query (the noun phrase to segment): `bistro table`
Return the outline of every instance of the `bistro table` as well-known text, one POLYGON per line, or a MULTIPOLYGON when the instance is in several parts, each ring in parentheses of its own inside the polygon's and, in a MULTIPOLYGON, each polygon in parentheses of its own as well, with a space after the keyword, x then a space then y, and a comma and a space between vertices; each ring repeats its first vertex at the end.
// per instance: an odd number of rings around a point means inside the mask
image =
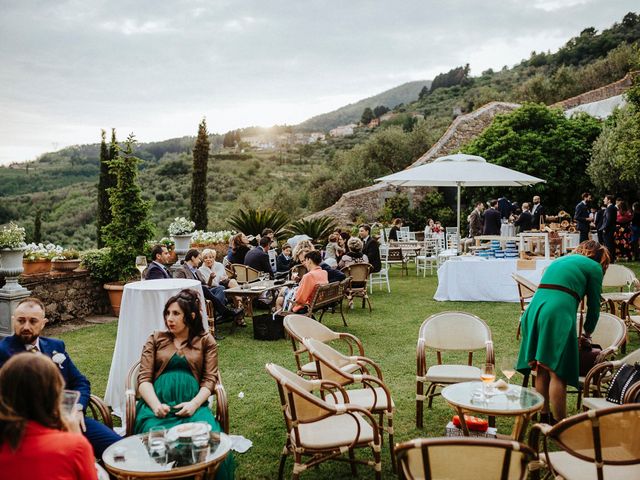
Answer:
POLYGON ((167 300, 185 288, 193 289, 198 292, 203 310, 203 326, 208 330, 205 302, 200 281, 191 279, 160 279, 127 283, 124 288, 118 324, 118 329, 105 396, 105 402, 113 408, 115 414, 119 416, 124 412, 125 398, 125 382, 126 376, 131 366, 140 360, 143 347, 149 335, 157 330, 166 330, 163 314, 164 307, 167 300))
POLYGON ((191 455, 191 443, 168 443, 168 463, 164 465, 157 463, 149 455, 146 443, 148 434, 142 434, 126 437, 108 447, 104 452, 102 457, 106 470, 117 479, 122 480, 147 479, 174 479, 188 477, 199 479, 213 479, 221 463, 229 453, 232 443, 229 436, 221 432, 211 432, 209 446, 210 450, 204 461, 194 461, 191 455))
MULTIPOLYGON (((253 309, 253 300, 266 292, 271 292, 278 289, 295 284, 293 281, 286 281, 282 284, 280 280, 261 280, 243 284, 235 288, 230 288, 225 290, 225 295, 229 297, 240 297, 242 301, 245 310, 245 314, 253 319, 254 314, 253 309)), ((273 301, 275 304, 275 297, 273 301)))
POLYGON ((482 382, 473 381, 454 384, 446 387, 440 392, 442 396, 458 413, 464 435, 469 437, 470 433, 464 419, 464 413, 478 413, 493 416, 514 416, 515 420, 511 436, 512 440, 521 441, 529 421, 535 413, 541 410, 544 404, 544 397, 533 390, 516 385, 510 385, 508 391, 499 390, 494 388, 494 393, 486 400, 475 400, 474 393, 482 389, 482 382))

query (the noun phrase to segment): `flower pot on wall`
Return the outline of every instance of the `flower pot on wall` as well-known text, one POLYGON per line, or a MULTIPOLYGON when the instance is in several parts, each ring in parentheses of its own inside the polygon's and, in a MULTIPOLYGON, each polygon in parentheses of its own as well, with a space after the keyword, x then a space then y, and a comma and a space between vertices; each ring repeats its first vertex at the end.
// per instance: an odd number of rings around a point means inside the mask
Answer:
POLYGON ((172 235, 171 238, 175 244, 175 250, 179 255, 187 252, 190 246, 191 238, 194 236, 191 234, 187 234, 183 235, 172 235))
POLYGON ((76 269, 80 266, 81 260, 79 259, 71 259, 69 260, 54 260, 51 262, 52 270, 61 272, 65 272, 72 271, 76 269))
POLYGON ((124 284, 119 282, 105 283, 102 287, 107 291, 112 309, 115 315, 119 316, 120 309, 123 293, 124 288, 124 284))
POLYGON ((51 260, 47 259, 37 259, 39 260, 27 261, 23 261, 23 276, 28 275, 33 275, 44 274, 48 273, 51 269, 51 260))

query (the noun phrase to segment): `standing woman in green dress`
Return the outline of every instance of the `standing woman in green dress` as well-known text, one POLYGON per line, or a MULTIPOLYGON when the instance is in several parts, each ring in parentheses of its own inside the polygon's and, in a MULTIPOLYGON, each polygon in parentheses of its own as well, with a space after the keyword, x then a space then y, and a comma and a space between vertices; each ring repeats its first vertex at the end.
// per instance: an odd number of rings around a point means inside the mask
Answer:
MULTIPOLYGON (((187 289, 168 299, 163 313, 167 331, 157 331, 150 335, 143 349, 138 380, 141 399, 138 403, 134 432, 139 433, 147 432, 152 427, 161 426, 168 429, 180 424, 201 421, 209 423, 215 432, 220 432, 221 428, 208 405, 208 399, 212 394, 219 379, 217 352, 217 343, 211 334, 204 328, 199 298, 196 292, 187 289)), ((234 460, 229 454, 216 474, 216 479, 234 479, 234 460)))
POLYGON ((567 384, 579 388, 579 349, 576 328, 578 306, 582 298, 587 297, 587 312, 581 337, 588 339, 595 328, 599 317, 602 280, 610 261, 608 250, 597 242, 590 240, 580 243, 573 254, 562 257, 551 263, 542 276, 541 282, 530 304, 521 317, 522 337, 516 369, 524 374, 529 374, 533 369, 536 373, 535 389, 546 399, 542 412, 542 419, 548 423, 566 418, 566 392, 567 384))

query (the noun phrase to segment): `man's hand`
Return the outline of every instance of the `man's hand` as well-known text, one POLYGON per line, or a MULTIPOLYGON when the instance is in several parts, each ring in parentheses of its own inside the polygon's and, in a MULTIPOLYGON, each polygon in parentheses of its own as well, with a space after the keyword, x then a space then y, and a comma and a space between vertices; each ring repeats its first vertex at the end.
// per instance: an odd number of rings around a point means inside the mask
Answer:
POLYGON ((197 409, 197 407, 193 401, 187 401, 189 402, 184 402, 176 405, 172 408, 176 409, 175 415, 181 417, 189 417, 193 415, 197 409))
POLYGON ((165 404, 159 404, 158 406, 153 409, 153 412, 156 417, 160 418, 164 418, 169 413, 171 409, 172 408, 165 404))
POLYGON ((64 420, 66 424, 69 431, 76 433, 81 433, 86 431, 86 428, 82 408, 80 405, 80 409, 74 409, 71 413, 64 415, 64 420))

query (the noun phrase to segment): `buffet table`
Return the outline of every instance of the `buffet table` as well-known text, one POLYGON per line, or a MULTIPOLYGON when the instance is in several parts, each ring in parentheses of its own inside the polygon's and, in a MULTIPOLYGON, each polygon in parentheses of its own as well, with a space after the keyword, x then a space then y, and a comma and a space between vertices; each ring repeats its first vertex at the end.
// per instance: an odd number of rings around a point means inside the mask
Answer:
POLYGON ((535 262, 535 269, 517 269, 518 259, 484 259, 473 256, 461 256, 443 263, 438 270, 438 287, 433 299, 440 301, 484 301, 519 302, 517 286, 510 274, 517 273, 537 284, 540 280, 544 269, 550 264, 552 260, 540 259, 535 262))

